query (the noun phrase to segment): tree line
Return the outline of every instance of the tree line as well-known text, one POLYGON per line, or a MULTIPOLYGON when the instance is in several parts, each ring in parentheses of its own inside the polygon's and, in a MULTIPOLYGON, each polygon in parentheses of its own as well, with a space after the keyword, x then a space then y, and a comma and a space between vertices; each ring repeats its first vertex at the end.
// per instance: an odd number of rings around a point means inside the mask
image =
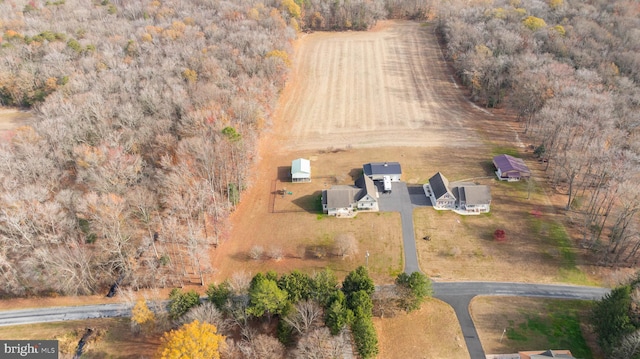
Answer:
MULTIPOLYGON (((161 357, 172 358, 181 355, 192 357, 196 354, 188 350, 210 350, 213 354, 206 357, 237 358, 334 358, 343 357, 345 352, 353 352, 353 346, 361 358, 375 357, 378 352, 377 336, 371 318, 380 306, 386 306, 388 315, 391 308, 387 300, 381 300, 365 267, 359 267, 347 275, 340 286, 333 272, 326 270, 309 275, 296 271, 279 275, 273 272, 259 273, 250 278, 245 274, 239 273, 219 284, 211 284, 207 291, 207 299, 201 304, 198 292, 173 289, 166 312, 161 307, 151 311, 145 301, 138 301, 134 307, 131 322, 133 332, 151 335, 159 331, 165 331, 163 344, 160 349, 161 357), (185 344, 185 335, 180 333, 196 333, 190 336, 192 344, 185 344)), ((389 286, 392 297, 394 311, 408 311, 418 309, 425 298, 431 295, 431 283, 425 275, 416 272, 410 275, 404 274, 398 275, 396 286, 389 286)))
POLYGON ((122 278, 122 284, 138 287, 181 285, 185 281, 199 282, 213 267, 206 255, 210 245, 223 242, 228 231, 226 218, 247 185, 247 170, 255 157, 255 141, 262 128, 268 126, 275 102, 286 78, 295 31, 290 25, 291 18, 280 2, 238 1, 111 1, 93 2, 67 0, 59 1, 0 1, 0 100, 3 105, 29 106, 37 118, 33 125, 16 128, 0 144, 0 294, 25 295, 50 291, 68 294, 94 293, 122 278))
POLYGON ((566 209, 571 223, 582 233, 581 246, 594 250, 601 265, 636 265, 640 256, 640 229, 637 214, 640 209, 640 131, 640 72, 640 37, 631 35, 640 32, 640 10, 630 1, 613 1, 533 0, 535 1, 448 2, 440 7, 437 29, 446 45, 446 55, 451 61, 457 75, 469 89, 473 100, 488 107, 505 107, 514 111, 533 144, 532 150, 544 164, 550 185, 566 195, 566 209))

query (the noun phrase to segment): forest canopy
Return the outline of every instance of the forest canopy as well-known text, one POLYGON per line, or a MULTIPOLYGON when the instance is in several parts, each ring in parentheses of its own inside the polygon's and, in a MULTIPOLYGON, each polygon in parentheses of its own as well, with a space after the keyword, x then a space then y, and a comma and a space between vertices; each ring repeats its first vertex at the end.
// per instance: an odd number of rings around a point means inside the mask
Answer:
POLYGON ((497 0, 472 2, 450 1, 439 8, 438 30, 446 44, 446 53, 463 83, 469 87, 474 100, 488 107, 505 107, 514 112, 522 123, 535 155, 543 162, 551 185, 567 197, 566 208, 570 223, 582 233, 581 246, 595 250, 600 265, 637 265, 640 246, 640 227, 637 215, 640 206, 640 9, 635 1, 598 1, 551 0, 513 1, 497 0))
POLYGON ((256 141, 262 130, 270 125, 273 108, 284 85, 291 62, 293 41, 300 30, 365 30, 390 13, 395 17, 424 18, 431 12, 425 3, 413 0, 320 1, 316 0, 182 0, 87 1, 71 0, 0 0, 0 105, 29 108, 36 118, 34 123, 8 132, 0 142, 0 296, 48 293, 87 294, 124 284, 133 288, 182 285, 186 281, 204 284, 204 276, 216 266, 207 257, 208 247, 224 242, 228 232, 227 218, 248 184, 248 169, 255 159, 256 141))

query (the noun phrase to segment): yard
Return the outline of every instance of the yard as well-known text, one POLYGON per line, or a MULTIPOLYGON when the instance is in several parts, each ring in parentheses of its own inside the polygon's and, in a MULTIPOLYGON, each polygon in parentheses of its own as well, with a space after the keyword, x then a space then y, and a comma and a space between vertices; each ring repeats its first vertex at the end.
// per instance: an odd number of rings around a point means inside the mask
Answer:
POLYGON ((453 310, 448 304, 435 299, 430 299, 424 303, 421 309, 410 313, 402 313, 392 318, 374 318, 374 324, 379 335, 380 343, 380 353, 379 358, 392 359, 400 359, 413 358, 417 359, 436 358, 459 359, 470 358, 458 321, 450 320, 455 317, 453 310))
POLYGON ((569 349, 575 357, 585 359, 598 358, 602 356, 594 348, 593 335, 585 324, 587 320, 591 304, 587 301, 559 300, 532 298, 495 296, 497 297, 477 297, 471 302, 470 310, 486 354, 509 353, 515 353, 519 351, 557 349, 569 349))

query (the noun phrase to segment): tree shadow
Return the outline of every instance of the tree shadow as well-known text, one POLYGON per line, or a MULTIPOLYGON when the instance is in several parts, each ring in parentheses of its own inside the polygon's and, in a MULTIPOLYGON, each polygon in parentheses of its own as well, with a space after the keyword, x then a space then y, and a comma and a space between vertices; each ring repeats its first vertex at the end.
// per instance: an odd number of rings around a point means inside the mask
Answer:
POLYGON ((354 182, 363 174, 363 170, 362 167, 358 167, 360 168, 354 168, 350 170, 348 174, 354 182))
POLYGON ((481 166, 486 176, 491 176, 495 175, 496 168, 495 167, 492 160, 487 160, 485 161, 481 161, 481 166))
POLYGON ((322 260, 333 256, 332 249, 330 245, 326 244, 318 244, 306 246, 304 256, 307 259, 311 259, 322 260))

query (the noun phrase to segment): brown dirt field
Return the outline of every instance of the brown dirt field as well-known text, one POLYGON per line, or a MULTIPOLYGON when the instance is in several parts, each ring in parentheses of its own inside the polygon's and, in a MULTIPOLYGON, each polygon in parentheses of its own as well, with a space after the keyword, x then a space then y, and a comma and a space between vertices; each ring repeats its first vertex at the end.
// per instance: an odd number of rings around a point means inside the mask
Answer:
POLYGON ((466 147, 480 144, 478 137, 468 124, 472 116, 482 117, 487 115, 483 112, 469 113, 467 105, 460 107, 460 91, 449 74, 434 36, 432 25, 422 25, 416 22, 389 21, 381 23, 376 31, 333 33, 318 32, 303 36, 299 41, 293 67, 293 73, 280 102, 276 136, 281 147, 296 151, 308 149, 362 147, 415 146, 422 147, 443 146, 466 147))
POLYGON ((60 359, 73 357, 72 351, 75 347, 87 328, 93 328, 98 335, 91 337, 81 358, 147 358, 154 357, 160 342, 160 335, 147 335, 134 336, 130 334, 129 320, 125 318, 115 318, 113 319, 94 319, 82 321, 73 321, 5 327, 0 327, 0 337, 4 340, 25 340, 34 339, 47 340, 59 338, 60 359), (62 349, 66 347, 66 353, 62 349))
POLYGON ((404 359, 408 358, 423 359, 431 358, 436 359, 446 358, 451 359, 462 359, 470 357, 459 325, 455 317, 453 309, 447 304, 436 299, 430 299, 423 304, 422 309, 409 313, 403 313, 391 318, 373 318, 374 325, 379 336, 379 347, 380 351, 379 358, 392 359, 404 359))
MULTIPOLYGON (((545 337, 531 337, 526 341, 511 340, 502 335, 504 329, 515 326, 527 321, 526 313, 545 314, 547 300, 538 298, 491 296, 475 297, 470 304, 470 311, 486 354, 511 353, 528 350, 565 349, 568 348, 546 348, 547 343, 545 337)), ((603 358, 598 348, 594 336, 587 326, 582 325, 582 333, 591 349, 594 358, 603 358)), ((583 319, 587 317, 589 313, 582 313, 583 319)))

